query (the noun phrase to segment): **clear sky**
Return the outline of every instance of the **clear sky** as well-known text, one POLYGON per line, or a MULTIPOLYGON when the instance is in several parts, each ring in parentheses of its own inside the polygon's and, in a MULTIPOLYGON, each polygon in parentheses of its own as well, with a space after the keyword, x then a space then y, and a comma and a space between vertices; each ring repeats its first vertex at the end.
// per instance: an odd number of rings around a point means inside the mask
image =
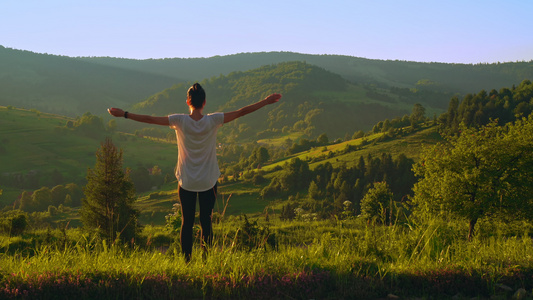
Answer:
POLYGON ((0 46, 43 53, 71 56, 105 56, 144 59, 148 58, 205 57, 250 52, 286 51, 313 54, 336 54, 374 59, 428 62, 471 63, 529 61, 533 60, 533 0, 448 0, 444 1, 420 0, 326 0, 322 1, 304 0, 205 0, 201 1, 119 0, 0 0, 0 46))

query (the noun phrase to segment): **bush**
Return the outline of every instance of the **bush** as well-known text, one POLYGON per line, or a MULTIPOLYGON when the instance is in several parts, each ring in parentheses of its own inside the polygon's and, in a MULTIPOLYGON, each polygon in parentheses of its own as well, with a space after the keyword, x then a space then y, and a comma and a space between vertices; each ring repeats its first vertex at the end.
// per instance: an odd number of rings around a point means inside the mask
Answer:
POLYGON ((181 210, 181 204, 179 203, 174 203, 173 205, 172 212, 166 216, 165 215, 166 223, 166 227, 170 229, 171 231, 175 232, 179 232, 181 228, 182 219, 181 210))
POLYGON ((298 204, 296 203, 288 203, 284 205, 283 205, 281 210, 281 214, 280 216, 281 220, 285 220, 288 221, 293 220, 296 216, 295 209, 297 208, 298 204))
POLYGON ((260 185, 266 182, 266 180, 264 176, 260 174, 255 174, 257 175, 254 175, 252 179, 252 183, 255 185, 260 185))
POLYGON ((235 234, 235 239, 234 244, 237 248, 246 250, 251 251, 255 249, 266 249, 267 246, 276 247, 275 236, 268 227, 263 227, 258 225, 257 221, 250 222, 245 214, 244 217, 243 224, 237 230, 235 234))
POLYGON ((0 221, 2 231, 12 236, 17 235, 21 235, 28 226, 28 221, 27 214, 19 210, 9 211, 3 214, 2 215, 0 221))
POLYGON ((385 224, 389 223, 394 210, 393 199, 393 195, 387 183, 385 182, 375 182, 373 186, 365 195, 361 202, 361 215, 364 219, 378 221, 378 223, 385 224))

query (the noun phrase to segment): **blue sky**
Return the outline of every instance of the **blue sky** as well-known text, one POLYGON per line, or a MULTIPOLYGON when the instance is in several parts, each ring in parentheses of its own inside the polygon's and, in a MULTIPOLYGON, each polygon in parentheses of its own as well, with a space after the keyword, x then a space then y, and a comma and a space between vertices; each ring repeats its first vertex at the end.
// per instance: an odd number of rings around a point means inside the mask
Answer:
POLYGON ((148 58, 207 57, 248 52, 287 51, 311 54, 336 54, 374 59, 458 63, 485 63, 533 60, 533 1, 527 0, 482 1, 474 0, 423 1, 379 0, 329 0, 323 1, 301 0, 188 1, 128 0, 2 0, 0 4, 0 46, 36 52, 70 56, 105 56, 144 59, 148 58))

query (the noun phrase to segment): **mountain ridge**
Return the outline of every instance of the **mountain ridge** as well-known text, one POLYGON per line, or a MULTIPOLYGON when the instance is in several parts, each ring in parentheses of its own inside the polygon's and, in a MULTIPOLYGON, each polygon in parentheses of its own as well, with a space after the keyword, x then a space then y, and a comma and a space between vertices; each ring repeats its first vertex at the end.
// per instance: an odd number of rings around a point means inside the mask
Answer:
MULTIPOLYGON (((525 62, 475 65, 376 60, 338 55, 316 55, 287 52, 269 52, 245 53, 205 58, 182 59, 178 58, 138 60, 117 58, 73 57, 34 53, 30 51, 16 50, 0 46, 0 105, 12 105, 75 117, 88 111, 101 116, 105 114, 105 109, 110 106, 128 107, 149 99, 173 86, 185 83, 202 82, 239 72, 244 72, 276 64, 298 61, 313 65, 340 76, 352 85, 367 88, 366 95, 379 101, 395 101, 399 99, 404 102, 419 103, 425 106, 430 114, 444 112, 451 96, 491 89, 495 87, 508 87, 519 84, 524 79, 533 78, 533 61, 525 62)), ((351 95, 345 95, 344 102, 349 101, 351 95)))
MULTIPOLYGON (((256 52, 252 53, 243 53, 205 58, 173 58, 140 60, 108 58, 80 58, 103 64, 108 64, 125 67, 128 62, 132 64, 128 67, 133 69, 140 68, 147 69, 156 68, 150 64, 160 66, 164 64, 168 67, 172 65, 190 77, 178 77, 185 80, 199 80, 222 74, 227 74, 233 71, 244 71, 265 65, 291 61, 303 61, 320 67, 342 76, 346 79, 353 82, 383 85, 391 87, 416 88, 419 80, 428 80, 436 83, 438 88, 443 91, 463 93, 475 92, 484 89, 490 89, 494 86, 510 86, 518 83, 527 78, 533 78, 533 61, 525 62, 511 62, 487 64, 455 64, 431 62, 432 63, 394 60, 381 60, 330 54, 320 55, 289 52, 256 52), (131 65, 139 65, 138 68, 131 65)), ((160 69, 161 74, 172 76, 169 69, 160 69)))

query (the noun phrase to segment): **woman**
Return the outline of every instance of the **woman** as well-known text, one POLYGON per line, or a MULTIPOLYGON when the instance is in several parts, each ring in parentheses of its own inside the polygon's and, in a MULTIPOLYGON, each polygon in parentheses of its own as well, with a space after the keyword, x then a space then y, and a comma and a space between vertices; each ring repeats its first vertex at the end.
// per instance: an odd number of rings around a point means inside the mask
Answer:
POLYGON ((218 163, 216 156, 216 139, 217 129, 225 123, 229 122, 260 109, 266 105, 276 103, 281 98, 281 94, 272 94, 260 101, 228 113, 216 113, 204 115, 203 110, 206 103, 206 94, 200 84, 196 83, 187 91, 187 102, 190 112, 189 114, 173 114, 166 117, 157 117, 130 113, 117 108, 108 109, 109 113, 116 117, 122 117, 140 122, 159 125, 168 126, 176 131, 178 150, 178 160, 175 174, 178 181, 178 191, 182 214, 182 221, 180 238, 182 251, 188 263, 191 259, 193 240, 193 231, 196 203, 198 197, 200 210, 200 222, 202 234, 202 248, 206 250, 205 245, 210 245, 212 241, 212 231, 211 218, 217 192, 217 181, 220 175, 218 163))

